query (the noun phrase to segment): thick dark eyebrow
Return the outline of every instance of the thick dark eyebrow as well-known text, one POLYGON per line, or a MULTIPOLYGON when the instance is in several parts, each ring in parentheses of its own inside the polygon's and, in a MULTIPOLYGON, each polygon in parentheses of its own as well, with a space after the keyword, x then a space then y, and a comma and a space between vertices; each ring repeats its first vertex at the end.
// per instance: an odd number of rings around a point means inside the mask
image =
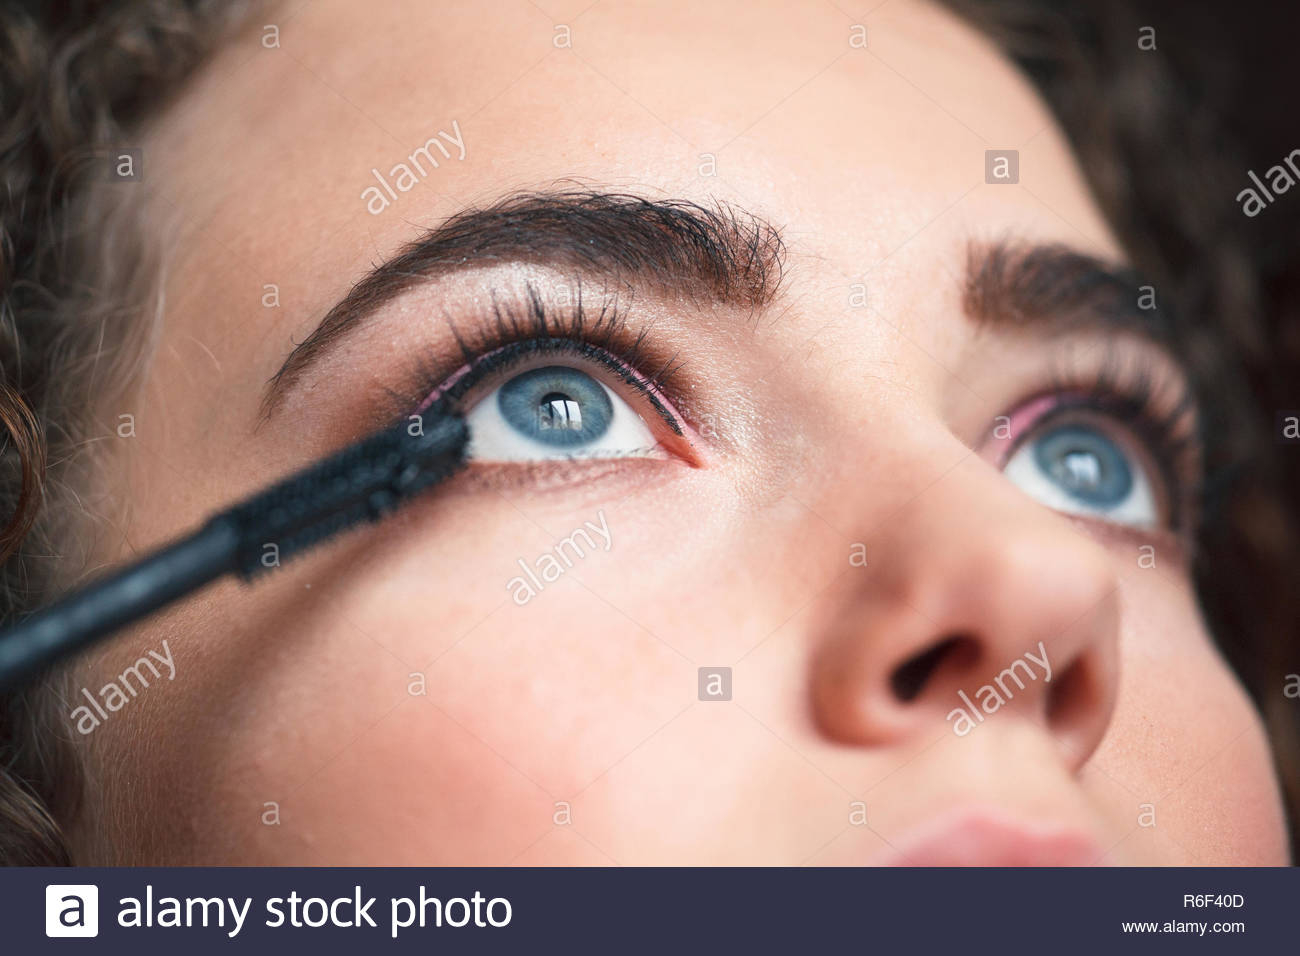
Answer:
POLYGON ((969 246, 962 304, 968 316, 978 323, 995 327, 1021 327, 1058 332, 1083 332, 1134 333, 1164 348, 1173 360, 1179 360, 1173 345, 1173 323, 1168 312, 1158 307, 1154 287, 1129 267, 1113 264, 1062 245, 1004 241, 988 243, 973 243, 969 246))
POLYGON ((533 263, 600 275, 619 282, 648 284, 671 293, 708 297, 725 303, 757 308, 773 299, 781 286, 784 250, 779 230, 757 216, 724 203, 707 206, 683 200, 654 200, 619 193, 565 191, 516 193, 485 207, 463 210, 411 242, 363 276, 291 353, 268 383, 261 407, 264 420, 305 370, 377 308, 423 280, 453 270, 512 262, 533 263))

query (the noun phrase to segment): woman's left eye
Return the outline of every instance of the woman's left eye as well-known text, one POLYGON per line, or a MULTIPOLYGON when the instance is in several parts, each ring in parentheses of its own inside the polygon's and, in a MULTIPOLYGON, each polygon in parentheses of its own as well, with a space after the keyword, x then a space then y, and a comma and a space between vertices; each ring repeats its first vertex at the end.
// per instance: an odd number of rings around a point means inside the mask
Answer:
POLYGON ((645 420, 614 391, 581 369, 561 364, 550 364, 514 374, 470 407, 465 414, 471 437, 468 455, 472 459, 487 461, 529 461, 581 458, 665 457, 645 420))
POLYGON ((1022 490, 1044 504, 1064 513, 1098 517, 1111 522, 1152 529, 1160 524, 1160 512, 1151 476, 1137 456, 1099 424, 1081 420, 1053 423, 1038 429, 1019 444, 1003 466, 1004 474, 1022 490))

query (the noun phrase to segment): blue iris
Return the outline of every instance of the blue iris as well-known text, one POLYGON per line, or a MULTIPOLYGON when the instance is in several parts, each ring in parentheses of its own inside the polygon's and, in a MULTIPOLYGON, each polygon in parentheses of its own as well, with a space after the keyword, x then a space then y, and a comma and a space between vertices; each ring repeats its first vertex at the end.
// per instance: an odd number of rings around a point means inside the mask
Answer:
POLYGON ((1113 508, 1123 503, 1133 488, 1133 477, 1124 452, 1115 442, 1097 430, 1075 424, 1058 426, 1034 441, 1033 454, 1038 468, 1073 498, 1097 508, 1113 508))
POLYGON ((576 369, 562 366, 549 366, 522 373, 502 385, 498 393, 498 407, 505 420, 521 435, 543 444, 561 448, 571 448, 587 444, 600 438, 609 428, 613 415, 613 405, 606 390, 590 376, 576 369))

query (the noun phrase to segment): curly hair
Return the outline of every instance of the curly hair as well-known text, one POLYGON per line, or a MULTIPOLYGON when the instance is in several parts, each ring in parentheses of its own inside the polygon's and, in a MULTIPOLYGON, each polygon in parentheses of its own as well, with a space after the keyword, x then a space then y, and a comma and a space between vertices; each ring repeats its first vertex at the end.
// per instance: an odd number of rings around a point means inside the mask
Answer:
MULTIPOLYGON (((76 583, 94 566, 94 526, 113 506, 88 498, 103 455, 95 453, 96 411, 137 383, 157 314, 157 263, 141 232, 132 192, 100 176, 107 150, 128 141, 246 16, 250 6, 214 0, 0 0, 0 315, 0 624, 10 623, 76 583)), ((1255 263, 1260 241, 1230 201, 1244 165, 1224 147, 1213 92, 1171 75, 1161 57, 1134 55, 1137 26, 1127 5, 1109 1, 1078 9, 1041 0, 944 0, 948 6, 994 39, 1037 85, 1069 136, 1094 193, 1134 260, 1184 319, 1181 343, 1201 393, 1213 396, 1206 436, 1211 479, 1196 582, 1207 620, 1268 721, 1294 820, 1300 803, 1300 716, 1280 690, 1286 661, 1300 646, 1300 598, 1292 582, 1300 553, 1300 459, 1273 452, 1274 410, 1300 406, 1294 384, 1300 361, 1300 334, 1282 335, 1284 317, 1268 315, 1255 263)), ((64 690, 56 672, 35 688, 0 699, 0 863, 65 866, 73 860, 63 830, 83 797, 75 750, 55 707, 64 690)))
POLYGON ((995 41, 1035 84, 1065 131, 1095 198, 1138 270, 1155 282, 1165 309, 1178 318, 1177 343, 1200 400, 1207 475, 1194 571, 1196 591, 1210 630, 1265 718, 1289 811, 1293 860, 1300 856, 1300 708, 1283 694, 1288 669, 1300 671, 1300 590, 1295 586, 1300 557, 1300 456, 1278 454, 1277 411, 1300 408, 1300 322, 1267 299, 1261 263, 1275 261, 1275 239, 1242 214, 1234 198, 1249 166, 1224 131, 1226 84, 1179 73, 1164 57, 1138 50, 1142 24, 1130 3, 1107 0, 1085 5, 1058 5, 1035 0, 942 0, 948 6, 995 41))
MULTIPOLYGON (((132 385, 146 352, 158 272, 151 248, 142 238, 131 190, 107 182, 107 157, 178 85, 238 20, 237 5, 216 0, 124 0, 106 3, 49 0, 31 4, 0 1, 0 274, 0 582, 0 621, 9 623, 79 581, 94 560, 93 521, 106 511, 85 500, 96 456, 91 453, 95 410, 132 385)), ((39 688, 0 699, 0 861, 17 865, 65 865, 71 860, 58 822, 75 811, 81 788, 70 743, 52 708, 61 695, 53 674, 39 688)))

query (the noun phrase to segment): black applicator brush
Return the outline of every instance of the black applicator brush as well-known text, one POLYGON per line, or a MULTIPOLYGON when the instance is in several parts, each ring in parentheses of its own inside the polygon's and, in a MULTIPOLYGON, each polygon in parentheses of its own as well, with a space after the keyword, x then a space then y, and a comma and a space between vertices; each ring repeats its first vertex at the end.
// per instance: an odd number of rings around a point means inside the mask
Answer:
POLYGON ((449 411, 426 416, 414 433, 406 420, 357 442, 211 518, 195 532, 75 592, 0 634, 0 690, 9 690, 55 661, 233 571, 246 580, 302 551, 364 521, 376 521, 419 493, 447 478, 462 465, 469 434, 462 417, 449 411), (274 554, 279 560, 263 562, 266 554, 274 554))

